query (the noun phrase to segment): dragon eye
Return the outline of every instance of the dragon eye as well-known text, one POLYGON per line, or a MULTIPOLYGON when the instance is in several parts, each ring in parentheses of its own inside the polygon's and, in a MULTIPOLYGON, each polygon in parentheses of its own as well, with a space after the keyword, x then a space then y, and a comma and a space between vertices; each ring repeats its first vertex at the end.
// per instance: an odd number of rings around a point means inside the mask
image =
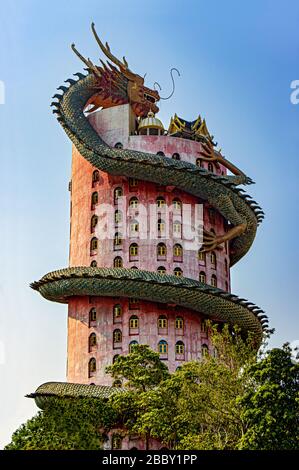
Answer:
POLYGON ((146 99, 147 100, 153 103, 157 102, 155 101, 157 100, 153 97, 145 93, 144 96, 146 99))

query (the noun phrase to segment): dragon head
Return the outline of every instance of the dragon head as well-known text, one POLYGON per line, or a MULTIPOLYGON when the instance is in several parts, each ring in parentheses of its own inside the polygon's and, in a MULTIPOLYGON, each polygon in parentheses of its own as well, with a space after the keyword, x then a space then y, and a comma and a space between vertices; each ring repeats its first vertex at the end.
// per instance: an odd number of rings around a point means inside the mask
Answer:
POLYGON ((99 108, 106 108, 122 104, 130 104, 136 116, 146 117, 149 111, 156 113, 160 110, 156 104, 160 99, 159 93, 155 90, 148 88, 144 86, 144 78, 139 75, 132 72, 129 68, 128 63, 125 58, 121 61, 112 54, 108 42, 104 45, 96 33, 94 22, 91 26, 95 38, 102 51, 111 62, 107 61, 106 63, 101 60, 102 66, 95 66, 88 57, 86 60, 77 50, 72 43, 72 49, 80 59, 84 62, 87 67, 89 72, 94 74, 97 80, 97 91, 89 100, 86 104, 89 113, 99 108))

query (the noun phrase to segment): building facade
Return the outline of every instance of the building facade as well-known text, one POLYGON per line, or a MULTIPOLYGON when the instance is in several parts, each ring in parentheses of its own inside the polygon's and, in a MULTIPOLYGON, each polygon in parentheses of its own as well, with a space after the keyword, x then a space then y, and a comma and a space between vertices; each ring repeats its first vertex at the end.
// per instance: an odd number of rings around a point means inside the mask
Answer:
MULTIPOLYGON (((248 252, 254 240, 257 228, 263 218, 263 210, 239 186, 253 181, 221 154, 201 117, 189 122, 174 114, 167 130, 157 117, 159 93, 146 87, 143 78, 131 71, 125 58, 121 61, 113 55, 108 45, 102 44, 92 24, 93 33, 100 48, 110 61, 97 67, 72 45, 74 51, 87 68, 87 76, 77 72, 78 80, 68 79, 69 86, 61 86, 52 103, 57 119, 73 144, 70 190, 70 230, 69 267, 46 274, 30 286, 48 300, 68 304, 67 382, 50 382, 43 384, 31 395, 41 409, 51 397, 106 397, 119 392, 122 383, 114 383, 104 370, 121 355, 129 354, 136 344, 146 344, 156 351, 172 373, 186 361, 200 360, 207 354, 214 354, 206 326, 206 320, 238 326, 244 334, 252 333, 258 345, 268 324, 267 317, 258 306, 231 293, 230 268, 248 252)), ((145 443, 136 436, 125 436, 122 441, 115 429, 107 438, 106 448, 144 448, 145 443)), ((150 448, 159 449, 161 443, 150 441, 150 448)))
MULTIPOLYGON (((217 233, 226 231, 226 220, 210 204, 175 187, 119 176, 113 176, 96 169, 80 155, 77 149, 73 147, 72 163, 71 196, 70 266, 84 266, 114 268, 136 269, 187 277, 226 291, 230 291, 229 256, 227 242, 220 248, 207 253, 202 251, 201 244, 189 243, 184 234, 185 221, 183 216, 194 218, 196 206, 201 206, 204 227, 217 233), (111 229, 104 237, 106 223, 111 229)), ((92 296, 75 296, 68 301, 68 359, 67 376, 69 382, 90 383, 112 385, 111 378, 105 372, 105 368, 115 360, 119 354, 128 354, 135 343, 146 344, 160 353, 161 359, 165 360, 170 371, 174 371, 182 362, 199 359, 211 349, 205 326, 205 315, 177 305, 152 302, 136 298, 92 296)), ((135 120, 129 104, 94 112, 89 119, 98 134, 112 147, 130 148, 156 154, 160 152, 167 158, 179 159, 208 169, 209 163, 201 160, 202 143, 168 135, 140 135, 141 123, 135 120)), ((215 168, 212 164, 212 171, 219 175, 226 174, 226 167, 215 168)))

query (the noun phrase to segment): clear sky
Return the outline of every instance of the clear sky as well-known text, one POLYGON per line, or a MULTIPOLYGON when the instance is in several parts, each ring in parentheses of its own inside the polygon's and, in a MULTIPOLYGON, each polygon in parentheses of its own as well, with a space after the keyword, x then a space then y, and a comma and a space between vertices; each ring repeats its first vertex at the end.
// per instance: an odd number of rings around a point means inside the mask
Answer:
POLYGON ((250 252, 232 271, 232 291, 251 300, 265 309, 276 332, 271 342, 272 347, 299 340, 298 309, 298 188, 299 106, 290 103, 290 83, 298 78, 299 4, 294 0, 277 1, 265 0, 160 1, 74 0, 2 0, 1 5, 0 32, 0 80, 5 84, 5 104, 0 104, 0 148, 1 164, 0 205, 1 214, 0 251, 0 447, 7 443, 13 430, 38 411, 34 402, 23 397, 42 383, 51 380, 65 380, 66 362, 66 306, 48 302, 29 288, 29 283, 51 270, 68 265, 69 206, 68 182, 70 178, 71 144, 52 115, 49 105, 56 88, 74 73, 82 70, 82 65, 69 48, 73 40, 82 53, 97 62, 101 54, 90 32, 90 22, 94 21, 100 36, 109 43, 115 55, 127 57, 131 69, 141 75, 147 72, 148 87, 158 80, 166 96, 171 88, 169 69, 176 66, 181 72, 173 99, 161 103, 159 116, 167 127, 171 116, 176 112, 182 117, 192 120, 200 114, 206 118, 208 126, 225 155, 257 182, 247 190, 261 205, 267 214, 250 252))

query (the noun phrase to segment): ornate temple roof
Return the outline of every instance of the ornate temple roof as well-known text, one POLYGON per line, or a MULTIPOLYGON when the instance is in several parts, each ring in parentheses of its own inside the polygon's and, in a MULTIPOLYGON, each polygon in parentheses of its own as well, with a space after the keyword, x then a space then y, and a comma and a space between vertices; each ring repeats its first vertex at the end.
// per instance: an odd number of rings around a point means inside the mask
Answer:
POLYGON ((198 141, 207 140, 213 141, 213 136, 211 136, 208 130, 205 119, 202 119, 200 114, 197 119, 192 121, 187 121, 179 117, 175 114, 171 119, 168 131, 168 134, 171 136, 179 137, 198 141))

